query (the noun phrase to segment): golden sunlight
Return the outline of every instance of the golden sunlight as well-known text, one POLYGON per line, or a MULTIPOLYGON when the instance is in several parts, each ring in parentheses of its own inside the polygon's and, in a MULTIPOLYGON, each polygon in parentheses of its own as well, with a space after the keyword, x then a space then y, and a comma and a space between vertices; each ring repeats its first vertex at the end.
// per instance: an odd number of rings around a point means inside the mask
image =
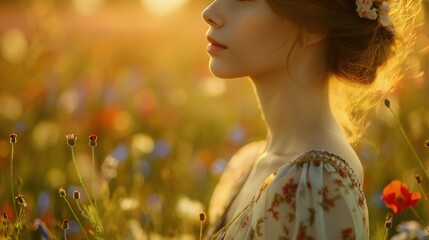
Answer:
POLYGON ((160 16, 165 16, 169 14, 178 10, 186 4, 189 0, 141 0, 144 7, 151 13, 160 16))
POLYGON ((97 8, 101 6, 103 2, 103 0, 74 0, 73 2, 75 9, 79 12, 83 14, 89 14, 97 10, 97 8))

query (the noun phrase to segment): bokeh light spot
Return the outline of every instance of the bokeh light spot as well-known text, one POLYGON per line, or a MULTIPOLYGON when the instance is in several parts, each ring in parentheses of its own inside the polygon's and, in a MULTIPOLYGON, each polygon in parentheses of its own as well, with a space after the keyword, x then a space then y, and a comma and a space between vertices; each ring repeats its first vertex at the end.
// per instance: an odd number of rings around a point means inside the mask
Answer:
POLYGON ((21 102, 18 98, 11 96, 4 96, 0 98, 0 103, 2 106, 0 109, 0 115, 1 115, 6 118, 11 120, 15 120, 19 118, 22 114, 23 110, 23 107, 21 102))
POLYGON ((163 140, 158 140, 155 142, 154 149, 154 154, 158 157, 165 157, 170 153, 171 147, 169 143, 167 141, 163 140))
POLYGON ((188 1, 189 0, 142 0, 142 2, 145 8, 151 13, 155 15, 162 16, 164 16, 174 12, 178 10, 185 5, 188 1))
POLYGON ((51 199, 49 193, 44 191, 45 192, 41 192, 38 197, 38 207, 39 213, 43 213, 48 210, 51 203, 51 199))
POLYGON ((58 100, 58 109, 67 113, 67 114, 71 114, 77 109, 78 105, 79 97, 77 92, 73 90, 68 90, 61 94, 58 100))
POLYGON ((113 150, 112 154, 111 154, 113 158, 115 158, 118 163, 123 162, 128 156, 129 150, 128 152, 128 147, 124 144, 120 144, 113 150))
POLYGON ((185 196, 180 196, 176 206, 176 210, 178 214, 185 218, 189 220, 194 220, 197 216, 198 213, 204 210, 204 205, 200 202, 196 200, 190 199, 189 197, 185 196))
POLYGON ((45 150, 50 147, 58 143, 60 132, 59 126, 54 122, 48 121, 42 121, 36 125, 32 133, 32 138, 34 146, 40 150, 45 150))
POLYGON ((152 138, 150 136, 140 133, 139 134, 135 134, 132 139, 132 146, 133 152, 137 153, 138 154, 145 154, 149 153, 153 150, 154 146, 154 142, 152 138))
POLYGON ((112 156, 110 155, 106 157, 101 167, 101 170, 104 177, 108 179, 112 179, 117 177, 117 167, 119 164, 117 160, 112 156))
POLYGON ((121 209, 125 211, 129 211, 134 210, 138 208, 140 204, 139 200, 135 198, 123 198, 125 199, 121 199, 119 204, 121 209))
POLYGON ((89 14, 93 12, 98 9, 103 2, 103 0, 74 0, 73 3, 75 8, 79 13, 84 14, 89 14))
POLYGON ((226 85, 224 80, 214 77, 208 77, 201 82, 200 86, 200 90, 206 95, 210 97, 214 97, 222 95, 225 91, 226 89, 226 85))
POLYGON ((3 33, 0 44, 0 51, 4 58, 11 63, 16 64, 22 61, 26 53, 28 47, 28 43, 25 34, 20 29, 16 28, 10 28, 3 33))
POLYGON ((57 168, 50 168, 47 173, 46 176, 46 180, 50 186, 51 188, 55 189, 60 187, 64 185, 66 181, 66 179, 65 175, 63 171, 57 168))
POLYGON ((114 128, 116 131, 126 133, 130 130, 133 123, 133 119, 130 115, 130 114, 124 111, 121 111, 115 114, 113 122, 114 128))

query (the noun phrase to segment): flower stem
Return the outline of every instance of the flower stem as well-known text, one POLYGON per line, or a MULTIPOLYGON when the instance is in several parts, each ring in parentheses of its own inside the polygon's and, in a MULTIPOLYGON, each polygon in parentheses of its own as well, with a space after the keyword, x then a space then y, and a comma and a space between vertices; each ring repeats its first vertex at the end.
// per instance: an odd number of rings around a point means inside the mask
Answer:
POLYGON ((83 213, 84 213, 84 212, 79 203, 79 200, 76 200, 76 205, 77 205, 79 210, 83 213))
POLYGON ((96 195, 96 191, 95 172, 96 172, 95 167, 95 151, 93 146, 91 147, 92 157, 92 175, 93 191, 93 199, 95 204, 95 208, 97 212, 98 211, 97 204, 96 195))
POLYGON ((65 240, 67 240, 67 236, 65 228, 63 231, 64 239, 65 240))
POLYGON ((17 216, 17 211, 15 199, 14 184, 13 170, 14 152, 14 143, 11 143, 11 163, 10 167, 11 183, 12 198, 14 209, 15 216, 17 216))
POLYGON ((200 212, 199 216, 200 224, 200 233, 199 240, 202 240, 203 230, 204 221, 206 220, 206 214, 204 212, 200 212))
POLYGON ((385 240, 388 240, 388 236, 389 228, 386 228, 385 232, 384 237, 385 240))
POLYGON ((91 205, 94 206, 94 205, 91 199, 90 195, 88 191, 81 175, 80 172, 75 156, 74 151, 74 147, 71 146, 70 148, 71 148, 72 159, 75 166, 76 171, 80 182, 85 192, 85 193, 89 200, 91 205))
POLYGON ((66 197, 64 197, 64 199, 66 202, 69 208, 74 216, 80 227, 86 238, 86 239, 90 240, 89 239, 84 228, 83 227, 79 219, 73 209, 66 197))
POLYGON ((16 239, 19 239, 19 236, 23 227, 24 227, 24 222, 25 212, 24 208, 20 203, 20 207, 18 216, 17 216, 14 228, 14 234, 12 235, 15 235, 16 239))
POLYGON ((399 119, 389 104, 388 108, 391 112, 392 113, 399 128, 409 147, 411 149, 414 156, 418 162, 424 173, 428 180, 429 178, 429 174, 423 162, 417 153, 411 142, 408 137, 399 119))
POLYGON ((412 207, 410 207, 410 208, 415 216, 416 216, 419 221, 426 230, 428 234, 429 232, 429 230, 425 223, 420 216, 416 210, 412 207))
POLYGON ((7 239, 8 237, 8 230, 9 224, 7 219, 2 223, 3 225, 3 237, 7 239))

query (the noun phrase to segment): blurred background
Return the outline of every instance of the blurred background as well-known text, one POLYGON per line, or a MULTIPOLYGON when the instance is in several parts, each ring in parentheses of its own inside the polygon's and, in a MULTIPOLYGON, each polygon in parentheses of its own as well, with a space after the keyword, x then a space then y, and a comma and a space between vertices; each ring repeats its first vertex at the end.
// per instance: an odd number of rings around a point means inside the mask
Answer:
MULTIPOLYGON (((91 187, 91 149, 88 145, 88 136, 95 133, 99 139, 95 152, 97 170, 96 181, 98 197, 104 209, 103 217, 106 239, 197 239, 199 235, 199 212, 207 209, 210 195, 229 159, 237 149, 248 142, 263 139, 265 132, 250 84, 244 80, 221 80, 211 76, 207 68, 208 57, 205 52, 207 27, 199 15, 210 0, 205 0, 0 0, 0 210, 14 218, 10 184, 10 133, 18 133, 18 141, 15 145, 14 173, 17 187, 15 191, 23 194, 27 202, 25 239, 37 239, 38 232, 33 222, 38 218, 45 223, 53 239, 61 239, 61 224, 64 218, 70 218, 72 226, 68 233, 70 239, 79 239, 80 231, 63 201, 58 197, 58 187, 65 187, 69 193, 80 186, 66 141, 65 134, 74 133, 79 137, 74 151, 84 179, 91 187)), ((375 237, 384 235, 384 220, 388 210, 380 199, 383 187, 393 179, 400 179, 414 191, 420 190, 414 180, 416 174, 423 175, 392 116, 381 103, 369 115, 367 133, 356 147, 366 170, 365 191, 370 211, 371 232, 375 237)), ((429 163, 429 149, 423 145, 429 137, 429 85, 426 73, 429 69, 429 25, 424 23, 424 17, 429 11, 429 0, 424 0, 424 8, 418 20, 416 51, 408 58, 409 72, 389 97, 413 144, 425 163, 429 163)), ((397 224, 417 218, 410 211, 394 216, 394 226, 388 235, 395 235, 397 224)), ((416 207, 427 222, 429 212, 423 201, 416 207)))

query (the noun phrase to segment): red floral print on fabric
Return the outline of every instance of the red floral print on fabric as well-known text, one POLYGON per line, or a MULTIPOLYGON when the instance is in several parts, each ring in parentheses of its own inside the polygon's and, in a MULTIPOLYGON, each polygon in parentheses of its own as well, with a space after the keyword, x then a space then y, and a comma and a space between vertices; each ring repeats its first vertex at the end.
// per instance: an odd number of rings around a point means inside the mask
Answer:
POLYGON ((350 227, 350 228, 343 229, 342 232, 342 238, 340 239, 345 240, 355 240, 356 238, 355 234, 354 233, 353 228, 350 227))
POLYGON ((272 215, 272 218, 278 220, 279 218, 279 211, 276 210, 276 206, 274 202, 273 201, 271 206, 268 210, 268 213, 269 211, 272 215))
POLYGON ((330 197, 330 193, 329 189, 325 186, 319 192, 320 195, 321 193, 323 197, 323 201, 321 204, 323 208, 325 211, 329 211, 331 207, 332 208, 335 207, 335 203, 338 198, 339 200, 339 195, 336 195, 332 197, 330 197))
POLYGON ((247 227, 249 222, 249 216, 245 216, 247 217, 243 220, 241 227, 243 229, 247 227))
POLYGON ((285 202, 288 204, 290 204, 293 206, 295 205, 295 201, 296 193, 298 185, 299 184, 295 183, 293 178, 290 178, 288 182, 283 186, 282 190, 285 202))
POLYGON ((298 232, 297 240, 313 240, 313 238, 307 234, 307 226, 303 223, 301 221, 298 232))
POLYGON ((250 203, 237 219, 230 222, 215 235, 211 235, 215 240, 228 239, 269 239, 292 240, 337 239, 345 240, 368 239, 368 227, 367 208, 361 185, 353 171, 346 162, 326 152, 312 151, 311 154, 307 154, 283 168, 279 169, 261 185, 250 203), (335 221, 335 227, 331 226, 335 221))
POLYGON ((343 178, 347 177, 347 172, 343 171, 345 170, 339 169, 338 171, 339 175, 343 178))

